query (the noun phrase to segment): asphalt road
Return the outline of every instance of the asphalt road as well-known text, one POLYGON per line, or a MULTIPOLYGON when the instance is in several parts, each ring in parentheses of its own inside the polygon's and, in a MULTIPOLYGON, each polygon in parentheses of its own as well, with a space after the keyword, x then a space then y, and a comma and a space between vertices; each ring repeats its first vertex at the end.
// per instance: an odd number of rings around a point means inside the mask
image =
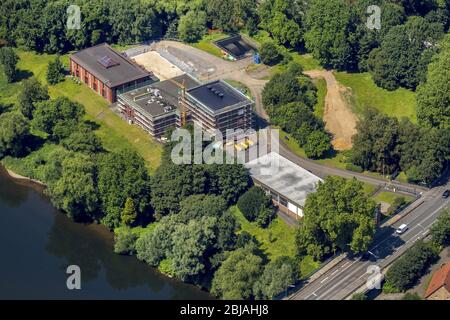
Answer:
POLYGON ((431 226, 444 208, 450 209, 450 198, 446 199, 442 198, 443 191, 450 188, 450 182, 443 186, 434 188, 427 192, 417 202, 424 202, 401 219, 391 226, 382 227, 377 233, 373 244, 369 249, 368 257, 364 259, 360 257, 352 258, 346 258, 312 282, 307 284, 294 294, 289 297, 289 299, 300 300, 340 300, 344 299, 366 283, 368 279, 373 277, 368 268, 371 266, 378 266, 381 270, 387 266, 402 254, 418 240, 425 237, 431 226), (409 229, 401 235, 396 235, 394 230, 404 223, 407 223, 409 229))

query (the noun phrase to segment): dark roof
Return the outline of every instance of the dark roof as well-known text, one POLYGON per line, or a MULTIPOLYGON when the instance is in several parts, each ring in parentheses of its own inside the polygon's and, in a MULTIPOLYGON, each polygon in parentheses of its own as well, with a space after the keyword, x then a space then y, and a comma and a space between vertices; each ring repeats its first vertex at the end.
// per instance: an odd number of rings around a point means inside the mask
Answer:
POLYGON ((235 106, 242 106, 247 104, 252 103, 247 97, 227 83, 221 80, 218 80, 198 86, 191 89, 187 90, 187 94, 206 107, 214 113, 217 113, 225 108, 235 106))
POLYGON ((152 117, 157 117, 177 111, 178 103, 178 98, 181 88, 175 83, 184 84, 186 88, 191 88, 200 84, 198 81, 186 74, 174 78, 156 83, 130 91, 120 95, 118 97, 130 106, 135 108, 138 107, 152 117))
POLYGON ((104 43, 99 45, 82 50, 70 56, 72 60, 87 70, 106 85, 111 88, 152 75, 153 74, 143 69, 121 54, 113 50, 108 44, 104 43))
POLYGON ((254 46, 243 39, 241 35, 234 35, 236 36, 231 36, 224 39, 218 40, 214 43, 223 50, 237 59, 241 59, 251 52, 257 50, 254 46))

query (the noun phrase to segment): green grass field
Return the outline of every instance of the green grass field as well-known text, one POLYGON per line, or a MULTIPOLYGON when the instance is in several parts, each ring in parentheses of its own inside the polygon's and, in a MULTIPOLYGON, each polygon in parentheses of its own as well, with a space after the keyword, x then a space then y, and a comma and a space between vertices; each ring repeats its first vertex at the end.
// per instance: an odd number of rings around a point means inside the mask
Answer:
MULTIPOLYGON (((273 260, 279 257, 284 256, 295 257, 296 253, 295 244, 295 240, 296 228, 288 225, 280 218, 276 217, 267 228, 261 228, 256 223, 252 223, 247 220, 236 206, 233 206, 229 209, 241 226, 241 231, 246 231, 255 237, 260 244, 260 248, 267 254, 269 259, 273 260)), ((299 266, 302 278, 319 267, 319 262, 314 261, 310 256, 306 256, 301 261, 299 266)))
POLYGON ((416 122, 416 102, 415 93, 409 90, 401 88, 393 91, 389 91, 376 86, 371 77, 370 73, 357 73, 335 72, 336 79, 345 86, 350 88, 351 96, 349 99, 353 106, 355 113, 361 115, 367 107, 373 107, 390 116, 399 118, 406 117, 410 119, 411 121, 416 122))
POLYGON ((406 202, 409 202, 413 200, 413 197, 408 195, 399 194, 387 191, 382 191, 372 198, 377 202, 385 202, 391 205, 394 203, 395 199, 400 198, 404 198, 406 202))
MULTIPOLYGON (((126 149, 131 147, 135 150, 143 157, 150 172, 152 172, 160 165, 160 157, 162 150, 162 146, 154 140, 144 131, 137 126, 133 126, 128 124, 108 108, 108 102, 84 85, 76 83, 68 77, 65 81, 54 86, 49 86, 49 93, 52 98, 63 96, 67 97, 82 104, 85 109, 87 114, 86 118, 99 124, 100 128, 95 132, 102 140, 104 147, 109 151, 126 149)), ((42 83, 48 85, 46 79, 46 70, 48 62, 55 58, 53 55, 42 54, 42 55, 31 52, 18 50, 17 52, 20 58, 18 65, 19 70, 31 73, 42 83)), ((4 96, 3 91, 0 96, 0 101, 14 103, 17 101, 17 96, 20 90, 20 83, 15 83, 6 86, 12 97, 4 96)), ((68 62, 68 56, 63 56, 62 60, 67 66, 68 62)), ((0 88, 4 85, 0 78, 0 88)))
POLYGON ((325 106, 325 99, 327 92, 327 87, 326 80, 322 78, 318 78, 314 80, 313 81, 317 88, 317 102, 314 108, 314 113, 318 118, 322 119, 323 117, 325 106))
POLYGON ((229 35, 219 32, 214 32, 216 33, 208 34, 204 35, 200 40, 194 43, 190 43, 190 45, 198 49, 202 50, 211 54, 218 57, 222 57, 222 52, 213 42, 227 37, 229 35))

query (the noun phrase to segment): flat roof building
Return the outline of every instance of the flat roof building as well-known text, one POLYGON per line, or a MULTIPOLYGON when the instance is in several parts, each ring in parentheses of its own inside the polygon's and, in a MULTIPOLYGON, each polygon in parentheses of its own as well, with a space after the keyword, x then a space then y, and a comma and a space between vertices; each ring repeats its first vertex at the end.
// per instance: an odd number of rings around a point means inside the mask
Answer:
POLYGON ((128 120, 137 124, 153 136, 159 137, 164 134, 167 129, 179 125, 179 112, 178 108, 179 98, 183 85, 187 88, 191 88, 199 85, 199 82, 187 74, 184 74, 175 78, 159 82, 118 95, 118 106, 122 113, 126 116, 128 120))
POLYGON ((274 204, 278 206, 280 210, 296 218, 303 217, 303 211, 306 199, 309 194, 315 192, 318 182, 324 181, 310 172, 287 159, 275 152, 270 153, 248 162, 244 164, 249 170, 251 176, 255 183, 264 189, 266 193, 271 195, 274 204))
POLYGON ((111 103, 116 101, 117 95, 130 90, 156 82, 158 79, 150 72, 142 68, 128 58, 112 49, 108 44, 104 43, 77 52, 70 56, 70 71, 72 75, 78 78, 96 92, 101 95, 111 103))
POLYGON ((253 106, 254 102, 248 98, 242 93, 227 83, 221 80, 217 80, 205 84, 199 85, 190 89, 187 89, 180 102, 185 109, 191 120, 200 124, 207 130, 212 130, 219 129, 225 137, 227 129, 235 130, 240 129, 247 130, 253 127, 253 106))

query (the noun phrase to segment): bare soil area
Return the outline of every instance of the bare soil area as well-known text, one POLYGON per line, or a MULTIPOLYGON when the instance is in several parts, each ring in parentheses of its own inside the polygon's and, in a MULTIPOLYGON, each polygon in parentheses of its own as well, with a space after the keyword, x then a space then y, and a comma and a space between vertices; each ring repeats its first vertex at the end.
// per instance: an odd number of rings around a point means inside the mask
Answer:
POLYGON ((347 89, 337 81, 332 72, 333 71, 317 70, 305 71, 304 73, 312 78, 324 78, 327 84, 327 94, 325 98, 325 102, 324 115, 323 119, 326 125, 326 129, 332 133, 334 137, 332 143, 335 150, 347 150, 352 148, 352 136, 357 133, 356 129, 357 117, 352 111, 344 95, 348 94, 347 89))

